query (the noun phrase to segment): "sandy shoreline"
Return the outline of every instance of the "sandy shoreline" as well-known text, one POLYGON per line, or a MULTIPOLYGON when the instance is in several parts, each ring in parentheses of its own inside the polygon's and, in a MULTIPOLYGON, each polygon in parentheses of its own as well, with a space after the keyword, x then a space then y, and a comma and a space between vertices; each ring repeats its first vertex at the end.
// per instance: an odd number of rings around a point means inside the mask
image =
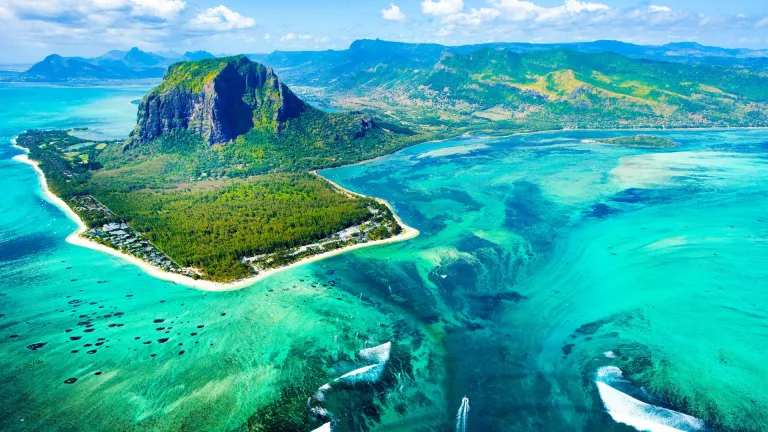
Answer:
MULTIPOLYGON (((87 227, 80 217, 60 198, 50 191, 44 173, 39 167, 37 162, 32 160, 28 156, 28 150, 17 145, 15 137, 11 142, 13 146, 25 152, 25 154, 14 156, 13 160, 26 164, 32 167, 38 175, 42 191, 46 200, 60 209, 72 220, 77 223, 77 230, 70 234, 66 239, 68 243, 106 253, 123 259, 139 267, 146 273, 156 278, 206 291, 225 291, 242 289, 279 272, 341 254, 350 251, 378 245, 403 241, 419 236, 419 231, 404 224, 392 209, 391 205, 383 199, 373 198, 390 208, 396 220, 401 226, 403 230, 399 235, 386 239, 357 244, 311 256, 282 267, 266 270, 252 277, 229 283, 221 283, 202 280, 196 280, 189 277, 165 271, 133 256, 84 238, 81 234, 87 231, 87 227)), ((346 193, 358 196, 365 196, 346 189, 314 172, 312 172, 346 193)))

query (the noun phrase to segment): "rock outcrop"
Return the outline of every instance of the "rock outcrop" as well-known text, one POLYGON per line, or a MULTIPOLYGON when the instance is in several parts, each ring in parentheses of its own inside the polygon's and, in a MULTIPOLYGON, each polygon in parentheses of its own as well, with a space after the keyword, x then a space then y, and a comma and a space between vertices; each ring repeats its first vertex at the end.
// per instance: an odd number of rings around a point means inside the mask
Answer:
POLYGON ((283 123, 298 116, 309 107, 283 84, 272 70, 243 56, 173 64, 166 72, 163 83, 146 95, 139 105, 138 122, 127 143, 128 147, 136 146, 179 131, 188 131, 203 136, 208 144, 225 144, 255 127, 273 128, 277 132, 283 123))

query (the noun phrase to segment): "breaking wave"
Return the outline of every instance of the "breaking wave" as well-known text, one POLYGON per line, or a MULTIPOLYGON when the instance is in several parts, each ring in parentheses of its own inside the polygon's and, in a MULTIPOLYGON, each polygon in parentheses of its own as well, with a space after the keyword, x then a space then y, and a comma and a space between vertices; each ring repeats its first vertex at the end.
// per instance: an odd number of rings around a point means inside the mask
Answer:
POLYGON ((614 366, 606 366, 598 369, 596 382, 600 396, 609 415, 616 421, 633 427, 641 431, 662 432, 684 432, 705 430, 705 425, 703 421, 695 417, 682 413, 650 404, 637 399, 617 389, 632 389, 632 384, 624 378, 621 370, 614 366))

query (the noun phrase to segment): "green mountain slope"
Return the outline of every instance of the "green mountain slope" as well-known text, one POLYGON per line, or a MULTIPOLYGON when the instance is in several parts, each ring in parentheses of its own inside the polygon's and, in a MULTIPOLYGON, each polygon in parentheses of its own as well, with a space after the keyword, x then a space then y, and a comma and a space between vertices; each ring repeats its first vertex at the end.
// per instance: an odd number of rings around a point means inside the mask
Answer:
POLYGON ((768 74, 747 70, 664 62, 632 58, 609 52, 585 53, 562 49, 529 52, 522 54, 504 50, 486 48, 467 54, 444 52, 435 66, 418 68, 402 66, 399 62, 392 66, 378 65, 378 69, 397 68, 397 72, 372 81, 365 74, 347 75, 345 83, 333 83, 327 91, 349 106, 393 113, 400 118, 427 124, 451 127, 473 125, 489 128, 624 127, 768 126, 768 74), (495 126, 481 126, 489 121, 495 126))
POLYGON ((768 50, 730 49, 704 46, 694 43, 674 43, 657 46, 645 46, 610 40, 589 42, 542 44, 510 42, 500 42, 455 46, 424 43, 409 43, 365 39, 354 41, 347 50, 308 51, 276 51, 269 54, 250 54, 251 58, 276 69, 290 85, 317 86, 336 88, 353 88, 355 84, 381 80, 382 74, 398 70, 405 72, 431 68, 438 63, 444 53, 466 55, 487 49, 500 50, 521 54, 565 49, 588 54, 613 53, 631 58, 697 65, 719 66, 731 69, 740 69, 764 72, 768 71, 768 50))
POLYGON ((179 63, 169 68, 162 83, 147 94, 140 104, 137 126, 124 146, 110 146, 99 159, 109 169, 132 167, 135 172, 146 171, 149 177, 183 180, 204 175, 210 177, 239 177, 277 171, 304 171, 348 164, 390 153, 411 143, 425 138, 400 129, 380 127, 371 116, 358 113, 332 114, 315 109, 298 98, 271 70, 242 56, 179 63))
POLYGON ((411 85, 411 94, 434 101, 444 99, 466 102, 482 110, 500 105, 519 118, 531 117, 563 122, 571 126, 582 127, 612 123, 637 126, 649 124, 689 126, 730 125, 756 126, 768 123, 765 103, 768 99, 768 76, 744 71, 727 71, 714 67, 688 65, 633 59, 610 53, 587 54, 566 50, 541 51, 522 55, 500 50, 484 50, 468 55, 446 55, 428 76, 415 82, 421 87, 411 85))

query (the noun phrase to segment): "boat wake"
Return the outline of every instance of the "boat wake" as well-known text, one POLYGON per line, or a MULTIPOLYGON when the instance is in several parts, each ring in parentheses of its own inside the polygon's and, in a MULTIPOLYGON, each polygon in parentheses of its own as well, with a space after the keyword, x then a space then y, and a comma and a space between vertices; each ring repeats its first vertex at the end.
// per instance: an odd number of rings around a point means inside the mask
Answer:
POLYGON ((458 411, 456 421, 456 432, 467 432, 467 428, 468 414, 470 409, 469 404, 469 399, 465 396, 462 400, 461 405, 458 411))
POLYGON ((614 366, 606 366, 598 369, 596 382, 600 396, 607 411, 615 421, 631 426, 641 431, 662 432, 684 432, 705 430, 705 425, 703 421, 695 417, 669 409, 664 408, 644 402, 620 390, 622 389, 630 393, 643 393, 623 377, 622 371, 614 366))

